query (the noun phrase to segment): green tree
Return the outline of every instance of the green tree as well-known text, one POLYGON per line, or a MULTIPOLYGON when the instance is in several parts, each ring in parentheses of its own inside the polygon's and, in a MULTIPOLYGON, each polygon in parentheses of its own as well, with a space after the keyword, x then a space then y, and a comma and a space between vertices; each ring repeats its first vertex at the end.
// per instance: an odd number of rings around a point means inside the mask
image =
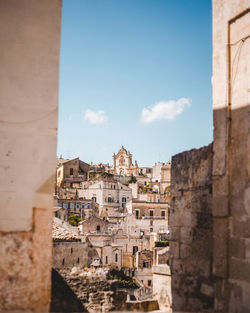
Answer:
POLYGON ((68 223, 73 226, 78 226, 79 222, 82 221, 82 218, 75 215, 70 215, 68 219, 68 223))
POLYGON ((128 181, 129 184, 134 183, 136 183, 137 179, 136 178, 132 173, 128 181))

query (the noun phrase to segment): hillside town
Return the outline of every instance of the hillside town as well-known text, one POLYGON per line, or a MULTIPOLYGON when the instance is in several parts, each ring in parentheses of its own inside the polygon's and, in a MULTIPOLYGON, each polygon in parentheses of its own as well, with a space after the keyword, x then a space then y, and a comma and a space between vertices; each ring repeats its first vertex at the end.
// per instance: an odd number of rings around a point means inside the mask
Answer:
MULTIPOLYGON (((168 259, 169 241, 170 177, 171 163, 158 162, 152 167, 139 167, 137 161, 133 162, 132 154, 122 146, 118 152, 113 154, 113 164, 88 164, 78 158, 70 160, 59 157, 56 172, 56 182, 54 200, 53 240, 53 268, 63 273, 84 269, 93 271, 102 269, 109 272, 115 270, 127 279, 121 287, 128 292, 128 301, 158 300, 164 298, 163 308, 170 306, 171 301, 169 292, 171 283, 170 279, 168 259), (158 290, 157 279, 164 279, 165 286, 162 290, 158 290), (135 292, 131 292, 129 282, 133 282, 135 292)), ((93 308, 104 311, 104 307, 93 308)))

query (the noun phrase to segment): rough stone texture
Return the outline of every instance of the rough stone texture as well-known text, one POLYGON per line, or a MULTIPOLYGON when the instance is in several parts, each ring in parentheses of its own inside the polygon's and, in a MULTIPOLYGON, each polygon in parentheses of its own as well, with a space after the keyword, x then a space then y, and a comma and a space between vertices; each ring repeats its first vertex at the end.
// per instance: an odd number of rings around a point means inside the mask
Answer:
POLYGON ((88 247, 88 243, 79 241, 71 241, 73 242, 67 241, 53 241, 53 268, 71 268, 75 266, 78 266, 85 267, 90 264, 93 260, 89 260, 89 252, 95 249, 91 249, 88 247))
POLYGON ((29 232, 0 233, 0 238, 1 242, 0 249, 0 311, 31 310, 43 312, 48 310, 50 298, 51 273, 52 257, 52 247, 51 230, 52 212, 48 215, 47 210, 39 209, 34 209, 33 220, 33 230, 29 232))
POLYGON ((242 39, 250 35, 250 17, 249 0, 230 0, 226 2, 218 0, 213 0, 213 98, 214 120, 214 147, 213 170, 213 202, 214 236, 213 242, 214 250, 213 272, 215 276, 215 312, 250 312, 249 292, 250 288, 250 264, 249 260, 250 248, 249 243, 250 231, 250 221, 249 217, 250 209, 250 127, 250 100, 249 96, 250 86, 250 38, 242 39))
MULTIPOLYGON (((93 275, 88 278, 86 277, 82 277, 79 275, 75 275, 65 270, 60 270, 60 273, 82 304, 85 309, 90 313, 101 312, 107 312, 115 308, 114 299, 118 300, 120 298, 114 295, 117 291, 117 282, 108 280, 104 277, 93 277, 93 275)), ((119 303, 117 306, 119 307, 119 303)))
POLYGON ((0 194, 1 198, 0 217, 0 311, 32 310, 41 312, 49 310, 51 275, 52 253, 51 226, 53 201, 53 184, 56 161, 58 88, 61 9, 61 0, 8 0, 0 0, 0 109, 0 131, 1 135, 0 148, 0 194))
POLYGON ((171 177, 172 178, 171 187, 170 234, 171 232, 170 249, 170 262, 172 277, 172 285, 173 307, 174 311, 206 312, 213 308, 214 291, 212 274, 211 270, 212 266, 212 155, 212 145, 197 150, 193 150, 176 155, 172 158, 171 177))
POLYGON ((58 272, 54 269, 52 271, 52 288, 51 297, 50 312, 87 312, 87 311, 83 306, 81 302, 77 297, 75 293, 72 290, 67 283, 58 272))

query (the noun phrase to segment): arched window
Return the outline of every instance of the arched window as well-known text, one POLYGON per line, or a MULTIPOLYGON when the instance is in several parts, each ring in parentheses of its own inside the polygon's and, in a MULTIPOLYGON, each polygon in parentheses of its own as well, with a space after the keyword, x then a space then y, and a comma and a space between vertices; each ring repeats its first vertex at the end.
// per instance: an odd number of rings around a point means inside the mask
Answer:
POLYGON ((116 253, 115 256, 115 262, 118 262, 118 253, 116 253))
POLYGON ((112 202, 112 198, 110 197, 108 197, 108 203, 111 203, 112 202))

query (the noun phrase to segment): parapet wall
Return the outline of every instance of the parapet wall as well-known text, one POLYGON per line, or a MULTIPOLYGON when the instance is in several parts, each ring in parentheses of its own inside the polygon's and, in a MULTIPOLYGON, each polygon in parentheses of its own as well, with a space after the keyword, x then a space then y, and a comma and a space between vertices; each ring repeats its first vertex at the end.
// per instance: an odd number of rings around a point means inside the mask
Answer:
POLYGON ((173 311, 198 312, 200 311, 205 312, 213 308, 214 296, 212 272, 212 157, 212 144, 198 150, 194 149, 174 156, 172 159, 171 176, 172 180, 171 185, 171 199, 170 222, 171 241, 170 242, 170 263, 172 275, 172 285, 173 307, 173 311))

